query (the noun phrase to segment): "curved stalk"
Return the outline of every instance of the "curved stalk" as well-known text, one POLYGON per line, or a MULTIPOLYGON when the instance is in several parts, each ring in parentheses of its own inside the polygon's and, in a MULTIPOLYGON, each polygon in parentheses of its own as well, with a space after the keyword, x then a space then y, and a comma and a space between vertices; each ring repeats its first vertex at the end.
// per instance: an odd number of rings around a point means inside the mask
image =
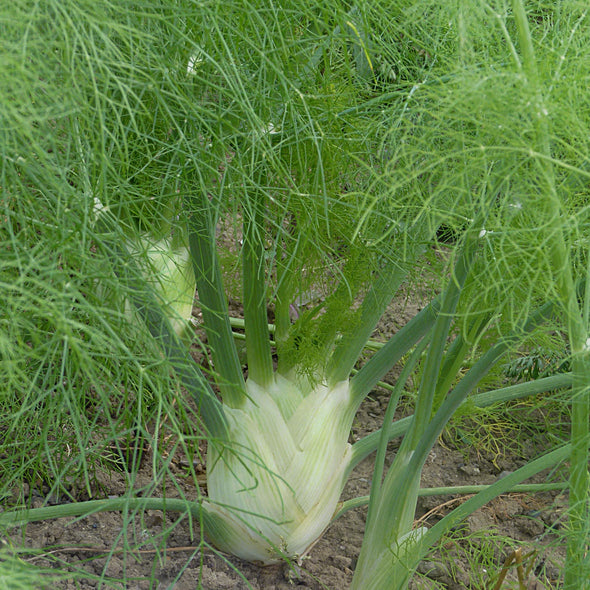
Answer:
POLYGON ((381 347, 358 372, 351 380, 351 392, 354 400, 359 406, 362 401, 385 375, 432 327, 433 322, 440 308, 440 301, 436 299, 421 311, 397 332, 392 336, 390 340, 381 347))
POLYGON ((443 535, 459 522, 494 498, 510 490, 516 485, 543 470, 556 465, 567 459, 571 451, 570 444, 562 447, 526 464, 526 465, 496 482, 466 501, 427 531, 416 535, 407 541, 411 545, 401 554, 396 554, 396 548, 391 545, 387 547, 378 555, 374 555, 370 569, 357 568, 354 575, 351 590, 381 590, 385 588, 393 590, 402 590, 406 587, 410 577, 426 549, 433 546, 443 535), (396 559, 396 565, 391 567, 392 559, 396 559))
POLYGON ((178 499, 152 498, 136 498, 122 497, 112 499, 81 502, 23 510, 14 510, 0 513, 0 525, 8 527, 22 526, 28 523, 52 519, 68 517, 87 517, 96 513, 108 511, 122 511, 157 510, 183 513, 187 511, 194 519, 200 519, 203 508, 201 502, 190 502, 186 500, 178 499))
MULTIPOLYGON (((572 373, 564 373, 491 391, 473 395, 468 401, 478 408, 485 408, 497 403, 512 401, 541 393, 570 388, 573 382, 572 373)), ((382 428, 364 437, 353 445, 350 471, 378 448, 383 430, 382 428)), ((412 415, 389 424, 387 431, 388 440, 392 440, 405 434, 410 427, 412 415)))
MULTIPOLYGON (((382 430, 376 457, 372 480, 369 506, 366 523, 366 529, 371 530, 374 526, 374 519, 378 513, 379 501, 382 484, 387 446, 389 441, 386 430, 382 430)), ((428 339, 424 338, 418 345, 405 365, 401 373, 393 393, 391 395, 384 417, 384 423, 391 423, 400 395, 408 379, 418 363, 422 354, 428 343, 428 339)))
MULTIPOLYGON (((551 468, 566 460, 571 452, 571 445, 567 444, 534 460, 494 483, 484 489, 458 507, 428 530, 422 539, 425 546, 430 547, 440 539, 442 535, 449 531, 460 521, 495 498, 514 489, 519 483, 546 469, 551 468)), ((560 489, 561 484, 555 484, 554 489, 560 489)), ((522 487, 531 489, 531 485, 522 487)))
MULTIPOLYGON (((431 416, 432 402, 440 374, 439 369, 443 360, 443 349, 462 282, 458 280, 450 285, 443 301, 441 312, 432 335, 432 339, 444 337, 442 346, 439 340, 434 340, 430 349, 422 379, 415 415, 409 423, 409 429, 382 486, 371 501, 378 504, 372 508, 372 519, 367 528, 359 561, 360 580, 369 570, 376 569, 381 577, 389 574, 403 589, 410 573, 421 558, 421 552, 428 547, 421 538, 422 533, 412 528, 422 469, 427 456, 445 426, 477 384, 522 335, 530 332, 549 317, 553 304, 547 304, 535 312, 519 330, 501 340, 484 354, 446 397, 435 414, 431 416), (433 365, 429 373, 429 360, 433 365), (424 381, 434 379, 432 384, 424 381)), ((462 256, 458 263, 457 278, 465 277, 469 266, 469 256, 462 256)), ((374 588, 381 587, 375 583, 374 588)))
MULTIPOLYGON (((414 415, 414 420, 410 436, 405 438, 402 446, 413 451, 422 436, 430 419, 431 415, 448 337, 460 296, 475 256, 477 236, 481 226, 481 219, 473 222, 471 230, 467 234, 464 246, 455 265, 453 273, 442 300, 440 313, 437 317, 431 336, 431 345, 428 350, 423 373, 420 382, 414 415)), ((406 449, 400 449, 403 453, 406 449)))
MULTIPOLYGON (((418 497, 446 496, 449 495, 471 495, 486 491, 493 484, 485 485, 446 486, 442 487, 422 488, 418 491, 418 497)), ((516 493, 538 493, 550 491, 565 490, 569 487, 567 482, 557 482, 555 483, 525 484, 518 484, 504 492, 505 494, 516 493)), ((355 497, 354 498, 341 502, 338 509, 333 518, 333 522, 350 510, 366 506, 370 503, 371 495, 355 497)))
POLYGON ((138 314, 144 321, 148 329, 161 348, 182 383, 196 402, 207 430, 211 436, 223 438, 227 433, 227 424, 222 407, 200 369, 190 355, 189 349, 178 337, 144 278, 134 259, 125 246, 116 221, 108 211, 102 211, 96 223, 98 231, 104 228, 100 245, 108 251, 116 273, 131 289, 131 300, 138 314))
POLYGON ((357 567, 360 573, 375 568, 381 572, 401 567, 413 552, 413 547, 418 539, 412 529, 421 476, 425 447, 433 444, 431 435, 433 429, 430 423, 433 403, 447 340, 461 292, 475 255, 474 235, 479 233, 479 221, 475 221, 457 260, 452 277, 443 296, 440 313, 437 317, 429 341, 429 345, 419 387, 415 410, 410 427, 380 488, 375 488, 375 496, 371 501, 371 521, 367 525, 357 567), (382 563, 382 554, 389 552, 389 565, 382 563))

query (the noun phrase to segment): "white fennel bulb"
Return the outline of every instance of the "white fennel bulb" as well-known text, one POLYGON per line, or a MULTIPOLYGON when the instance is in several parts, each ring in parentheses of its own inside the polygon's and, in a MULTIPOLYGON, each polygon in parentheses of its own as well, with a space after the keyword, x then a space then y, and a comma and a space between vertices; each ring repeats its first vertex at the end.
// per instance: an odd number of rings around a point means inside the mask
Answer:
MULTIPOLYGON (((196 282, 188 243, 186 228, 178 223, 172 231, 159 239, 149 233, 129 232, 124 239, 126 250, 134 257, 140 268, 146 281, 155 291, 169 321, 178 336, 190 338, 188 331, 196 290, 196 282)), ((112 294, 102 284, 97 284, 97 293, 105 300, 111 300, 130 319, 136 319, 133 303, 127 298, 112 294)), ((108 221, 112 209, 104 205, 99 198, 95 196, 93 211, 95 218, 95 223, 100 221, 104 215, 108 221)), ((115 222, 111 220, 106 222, 106 227, 115 222)))
POLYGON ((144 236, 139 242, 137 246, 130 244, 130 251, 145 252, 147 263, 144 267, 144 273, 148 283, 153 287, 158 295, 165 312, 174 330, 179 336, 183 336, 188 328, 193 306, 196 289, 196 284, 189 249, 183 244, 175 244, 171 238, 167 238, 157 241, 153 241, 144 236))
POLYGON ((273 385, 264 389, 251 381, 247 382, 248 402, 239 409, 225 408, 233 445, 229 448, 210 442, 208 454, 208 498, 205 521, 208 535, 216 546, 243 559, 269 564, 278 561, 281 556, 300 557, 315 543, 333 517, 344 485, 351 457, 351 447, 348 441, 352 420, 348 380, 330 389, 321 384, 307 392, 301 392, 293 381, 276 374, 273 385))

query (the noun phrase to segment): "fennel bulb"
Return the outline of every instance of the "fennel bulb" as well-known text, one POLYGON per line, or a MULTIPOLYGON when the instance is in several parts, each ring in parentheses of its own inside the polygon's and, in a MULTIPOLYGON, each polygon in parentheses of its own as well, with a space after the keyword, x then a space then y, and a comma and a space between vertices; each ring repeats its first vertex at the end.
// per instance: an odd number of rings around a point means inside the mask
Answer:
MULTIPOLYGON (((177 335, 184 339, 190 340, 187 330, 191 316, 196 290, 196 282, 189 248, 186 226, 176 223, 171 232, 168 225, 168 230, 164 237, 157 238, 149 233, 126 231, 124 241, 125 247, 131 256, 136 259, 147 284, 153 288, 170 323, 177 335)), ((95 197, 93 211, 96 224, 103 220, 109 225, 110 207, 103 204, 98 197, 95 197)), ((124 307, 124 312, 128 319, 136 319, 134 307, 128 299, 121 300, 120 296, 115 295, 115 304, 124 307)), ((108 292, 104 292, 103 285, 97 285, 97 289, 105 299, 109 298, 108 292)), ((143 322, 138 320, 139 325, 143 322)))
POLYGON ((295 558, 304 555, 328 526, 336 510, 351 460, 351 446, 348 441, 353 415, 351 411, 349 381, 341 382, 331 389, 321 384, 306 392, 292 380, 276 374, 270 387, 262 388, 251 380, 246 383, 248 398, 241 408, 225 408, 232 442, 231 448, 211 441, 208 451, 208 501, 204 504, 207 535, 218 548, 246 560, 269 564, 277 562, 284 556, 295 558))
MULTIPOLYGON (((155 242, 148 236, 143 236, 136 242, 129 242, 128 247, 132 254, 140 253, 144 255, 142 259, 148 261, 142 266, 147 281, 155 290, 162 304, 164 311, 177 335, 181 337, 185 335, 192 314, 192 310, 196 289, 196 284, 189 249, 184 243, 176 244, 173 237, 168 237, 155 242)), ((131 313, 131 304, 126 301, 126 313, 131 313)))

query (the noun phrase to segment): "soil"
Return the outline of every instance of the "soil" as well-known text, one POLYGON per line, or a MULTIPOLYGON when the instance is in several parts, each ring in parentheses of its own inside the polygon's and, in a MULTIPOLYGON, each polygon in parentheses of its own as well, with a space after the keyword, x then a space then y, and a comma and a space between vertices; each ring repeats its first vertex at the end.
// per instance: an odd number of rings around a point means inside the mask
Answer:
MULTIPOLYGON (((12 546, 38 550, 30 554, 20 553, 21 558, 38 566, 64 569, 72 573, 50 583, 53 588, 88 590, 98 588, 209 590, 236 589, 285 590, 294 588, 343 590, 349 587, 362 542, 366 508, 350 510, 329 528, 301 563, 259 567, 201 547, 198 525, 176 515, 152 511, 131 518, 125 533, 130 544, 124 549, 123 516, 119 513, 97 513, 82 519, 69 518, 39 522, 11 530, 12 546), (167 529, 166 543, 161 536, 167 529)), ((547 492, 533 495, 511 494, 502 496, 471 516, 422 563, 410 586, 415 589, 493 588, 506 560, 518 549, 522 550, 525 587, 531 589, 557 588, 564 553, 560 525, 566 500, 563 494, 547 492)), ((432 451, 425 466, 422 481, 423 487, 489 483, 521 466, 528 458, 542 451, 543 441, 532 441, 517 453, 506 456, 477 447, 458 450, 444 436, 432 451)), ((350 438, 354 440, 380 427, 388 398, 384 390, 376 390, 361 408, 350 438)), ((432 525, 466 497, 462 496, 434 496, 420 498, 416 516, 422 525, 432 525)), ((381 323, 376 335, 385 338, 406 322, 421 305, 403 298, 391 307, 381 323)), ((371 456, 358 466, 344 490, 343 499, 366 495, 369 491, 373 460, 371 456)), ((126 485, 124 472, 111 471, 100 476, 102 493, 113 496, 123 495, 126 485)), ((179 489, 166 492, 171 496, 197 497, 191 480, 182 478, 182 460, 181 456, 177 462, 179 489)), ((33 508, 52 502, 42 490, 26 489, 24 494, 33 508)), ((152 466, 146 456, 136 480, 138 486, 150 483, 152 466)), ((517 588, 517 570, 513 565, 500 588, 517 588)), ((392 441, 390 452, 393 457, 398 442, 392 441)), ((386 380, 395 381, 395 372, 386 380)))

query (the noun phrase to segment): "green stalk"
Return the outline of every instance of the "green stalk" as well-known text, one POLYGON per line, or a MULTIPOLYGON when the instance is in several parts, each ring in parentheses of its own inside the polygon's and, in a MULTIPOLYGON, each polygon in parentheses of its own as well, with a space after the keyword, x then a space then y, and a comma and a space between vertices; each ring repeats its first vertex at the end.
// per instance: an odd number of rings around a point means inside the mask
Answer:
POLYGON ((487 315, 486 317, 477 317, 470 329, 467 339, 461 333, 454 339, 447 352, 441 369, 434 400, 434 409, 436 410, 440 405, 453 383, 459 373, 467 355, 470 349, 470 342, 474 342, 481 333, 490 319, 487 315))
MULTIPOLYGON (((382 483, 387 447, 389 440, 386 430, 382 430, 375 460, 375 465, 373 473, 368 512, 365 529, 370 531, 375 527, 374 520, 378 513, 379 502, 381 495, 382 483)), ((413 352, 410 358, 402 370, 388 404, 384 417, 384 424, 391 423, 402 391, 408 379, 418 363, 426 346, 428 345, 428 339, 424 338, 418 345, 413 352)))
POLYGON ((227 432, 227 425, 223 409, 206 379, 190 355, 190 351, 175 333, 169 321, 155 297, 135 261, 124 246, 124 236, 118 229, 117 222, 108 211, 102 211, 96 224, 99 231, 104 228, 101 244, 107 251, 117 274, 125 284, 131 287, 131 301, 150 332, 161 348, 183 385, 189 392, 197 404, 206 428, 213 437, 224 437, 227 432))
MULTIPOLYGON (((432 547, 440 538, 468 516, 495 498, 516 488, 518 484, 542 471, 553 467, 566 460, 571 452, 571 446, 567 444, 532 461, 491 485, 459 506, 428 530, 422 539, 423 547, 432 547)), ((522 487, 535 491, 534 484, 530 484, 522 487)), ((560 489, 561 484, 555 484, 554 489, 560 489)), ((550 484, 540 484, 546 486, 550 484)))
POLYGON ((22 526, 30 522, 37 522, 51 519, 69 517, 86 517, 99 512, 112 511, 131 511, 156 510, 177 512, 181 513, 188 512, 193 518, 200 519, 203 510, 200 502, 191 502, 181 499, 149 498, 138 498, 122 497, 113 499, 78 502, 54 506, 48 506, 39 508, 8 511, 0 514, 0 525, 8 527, 22 526))
MULTIPOLYGON (((409 430, 386 477, 377 499, 376 516, 367 531, 359 559, 359 569, 364 572, 374 565, 379 569, 387 570, 387 563, 374 564, 374 552, 384 552, 386 547, 398 546, 400 553, 389 566, 390 572, 401 572, 414 567, 414 559, 419 561, 418 548, 414 544, 419 542, 418 536, 413 540, 412 526, 422 470, 425 460, 445 426, 474 388, 497 362, 523 334, 533 330, 548 317, 548 312, 553 306, 547 304, 531 316, 524 326, 499 342, 484 354, 467 373, 443 402, 432 418, 428 414, 423 422, 417 418, 419 409, 417 408, 409 430)), ((447 317, 443 314, 448 301, 450 313, 453 308, 453 303, 461 284, 460 280, 458 285, 449 286, 450 297, 445 296, 437 324, 447 324, 447 317)), ((469 256, 462 256, 458 264, 457 278, 465 276, 469 265, 469 256)), ((437 362, 436 380, 439 375, 439 369, 442 361, 437 352, 438 342, 433 342, 431 350, 437 362)), ((425 404, 422 411, 430 413, 432 407, 425 404)), ((434 388, 422 390, 433 396, 434 388)), ((422 379, 428 379, 426 367, 422 379)), ((432 337, 438 335, 436 325, 432 337)), ((420 545, 423 549, 428 545, 420 545)))
MULTIPOLYGON (((198 519, 202 516, 203 508, 201 502, 188 502, 182 499, 150 498, 136 498, 123 497, 119 498, 72 503, 31 509, 19 509, 4 512, 0 514, 0 526, 9 527, 15 527, 24 525, 28 523, 60 518, 73 517, 86 517, 99 512, 113 511, 158 510, 182 513, 187 511, 194 518, 198 519)), ((424 488, 419 491, 419 496, 469 494, 488 491, 496 483, 491 486, 458 486, 434 488, 424 488)), ((537 484, 515 485, 500 493, 519 492, 533 492, 562 489, 566 488, 568 483, 556 483, 552 484, 537 484)), ((341 516, 350 509, 367 505, 370 496, 364 496, 341 503, 340 507, 335 515, 334 520, 341 516)), ((505 482, 505 477, 499 482, 505 482)))
MULTIPOLYGON (((483 484, 479 485, 450 486, 422 488, 417 492, 419 497, 470 495, 485 491, 493 484, 485 485, 483 484)), ((508 494, 513 493, 538 493, 550 491, 568 490, 568 482, 556 482, 554 483, 526 484, 518 484, 502 493, 508 494)), ((333 522, 350 510, 366 506, 370 503, 371 495, 357 497, 341 502, 338 509, 333 518, 333 522)))
MULTIPOLYGON (((587 386, 590 381, 590 351, 587 344, 588 334, 587 325, 579 307, 569 254, 563 230, 560 226, 550 243, 549 256, 562 301, 572 356, 573 382, 572 397, 569 518, 569 533, 564 581, 564 590, 576 590, 584 576, 584 566, 590 543, 590 533, 588 525, 590 514, 588 489, 590 480, 588 470, 590 430, 590 391, 587 386)), ((539 151, 544 156, 539 163, 540 172, 546 183, 548 191, 546 205, 551 220, 558 224, 564 212, 562 204, 555 187, 555 176, 552 163, 549 125, 527 16, 522 0, 513 0, 513 10, 517 27, 525 74, 534 98, 536 137, 539 151)))
POLYGON ((590 405, 588 386, 590 382, 590 359, 587 351, 579 351, 574 357, 572 363, 573 380, 572 391, 572 409, 570 477, 569 516, 569 533, 565 574, 564 589, 573 590, 580 587, 580 580, 588 580, 588 550, 590 543, 590 517, 589 500, 588 447, 590 442, 589 427, 590 405))
MULTIPOLYGON (((453 319, 459 300, 461 292, 468 275, 475 253, 474 238, 468 232, 465 245, 455 265, 454 271, 444 295, 440 311, 435 323, 418 392, 412 428, 408 437, 404 439, 403 448, 413 451, 425 430, 430 419, 444 354, 453 319)), ((479 222, 473 226, 479 231, 479 222)))
MULTIPOLYGON (((291 260, 287 258, 284 246, 280 238, 276 242, 276 263, 277 285, 275 297, 275 321, 274 332, 277 345, 287 340, 291 323, 289 311, 291 302, 290 298, 291 294, 290 276, 289 269, 283 265, 291 265, 291 260)), ((284 374, 283 368, 286 360, 283 355, 278 355, 277 371, 284 374)))
MULTIPOLYGON (((359 322, 354 327, 345 333, 337 345, 330 359, 326 372, 328 383, 331 386, 348 378, 365 345, 382 316, 384 311, 403 281, 407 273, 406 268, 395 261, 389 261, 377 278, 366 295, 361 305, 359 322)), ((413 257, 417 256, 422 249, 416 246, 416 251, 412 253, 413 257)), ((412 237, 417 240, 417 235, 412 237)))
POLYGON ((422 535, 405 551, 400 555, 395 553, 395 547, 389 545, 379 553, 373 556, 373 567, 369 570, 361 570, 357 565, 350 590, 400 590, 407 587, 410 577, 427 549, 431 547, 446 533, 472 513, 500 495, 507 492, 523 481, 546 469, 554 466, 565 460, 571 452, 570 446, 566 445, 528 463, 521 468, 496 482, 463 503, 422 535), (391 561, 395 559, 395 566, 391 566, 391 561))
MULTIPOLYGON (((475 251, 473 243, 476 234, 472 231, 467 234, 466 241, 455 265, 453 275, 443 296, 440 312, 437 317, 429 341, 429 346, 419 388, 415 411, 410 427, 377 495, 372 501, 372 513, 374 517, 365 532, 365 537, 357 566, 362 573, 375 566, 375 552, 380 553, 395 545, 393 560, 397 562, 404 562, 407 551, 412 552, 413 538, 412 527, 420 483, 423 460, 423 448, 431 430, 430 421, 434 397, 449 333, 462 289, 469 272, 475 251)), ((478 228, 480 223, 476 220, 473 227, 478 228)))
POLYGON ((535 312, 518 332, 503 339, 486 352, 472 367, 447 396, 440 407, 424 429, 412 449, 413 453, 410 462, 409 472, 411 473, 415 470, 420 472, 428 454, 436 442, 442 431, 459 407, 478 384, 505 353, 521 338, 523 333, 531 332, 548 317, 548 311, 552 308, 552 304, 547 304, 535 312))
POLYGON ((219 386, 224 403, 233 408, 240 408, 245 398, 245 383, 229 320, 228 307, 216 248, 215 231, 215 224, 212 218, 212 206, 206 195, 192 200, 197 206, 192 210, 188 220, 190 249, 204 322, 215 371, 219 379, 219 386))
POLYGON ((350 385, 352 398, 358 406, 375 386, 408 351, 431 329, 433 321, 440 307, 438 298, 422 310, 405 325, 376 353, 370 359, 351 380, 350 385))
MULTIPOLYGON (((495 404, 524 398, 542 393, 572 387, 573 378, 571 373, 563 373, 540 379, 474 395, 466 403, 471 403, 478 408, 485 408, 495 404)), ((378 448, 383 428, 368 435, 354 444, 352 449, 351 470, 378 448)), ((411 424, 412 416, 408 416, 390 424, 386 430, 388 440, 403 436, 408 430, 411 424)))
MULTIPOLYGON (((245 323, 243 318, 230 317, 230 324, 233 330, 237 329, 241 330, 245 330, 245 323)), ((278 329, 275 324, 268 323, 265 328, 269 334, 275 334, 278 329)), ((234 332, 234 338, 238 337, 238 333, 234 332)))
POLYGON ((263 193, 257 190, 248 205, 243 208, 243 251, 242 255, 243 265, 244 320, 246 339, 246 347, 248 363, 248 377, 264 388, 269 385, 273 377, 273 370, 267 317, 265 267, 264 260, 264 224, 265 202, 263 193))

